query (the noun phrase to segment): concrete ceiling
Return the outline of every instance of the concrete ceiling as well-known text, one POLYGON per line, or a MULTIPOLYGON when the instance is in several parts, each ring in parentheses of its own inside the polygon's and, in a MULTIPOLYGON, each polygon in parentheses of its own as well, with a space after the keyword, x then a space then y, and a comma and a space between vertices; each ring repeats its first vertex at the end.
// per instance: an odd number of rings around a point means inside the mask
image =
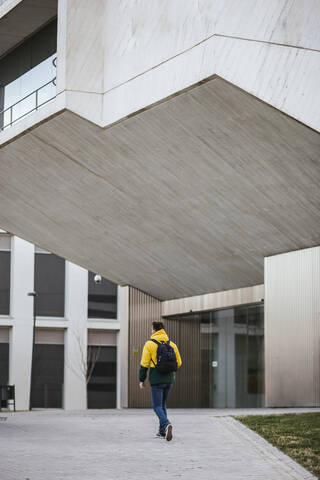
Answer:
POLYGON ((16 234, 120 284, 130 284, 161 299, 168 299, 253 285, 263 283, 263 257, 320 244, 320 135, 220 78, 214 78, 104 130, 66 110, 0 149, 0 227, 16 234))
MULTIPOLYGON (((57 16, 57 0, 24 0, 6 14, 0 19, 0 58, 17 46, 26 38, 30 36, 54 18, 57 16)), ((5 3, 2 8, 5 8, 5 3)))

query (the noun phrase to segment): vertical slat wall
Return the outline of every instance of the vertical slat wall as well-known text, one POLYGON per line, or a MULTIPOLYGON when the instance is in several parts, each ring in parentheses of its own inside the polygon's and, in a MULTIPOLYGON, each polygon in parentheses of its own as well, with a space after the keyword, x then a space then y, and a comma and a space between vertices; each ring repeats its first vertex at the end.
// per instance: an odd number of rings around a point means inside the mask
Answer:
POLYGON ((266 406, 320 406, 320 247, 317 247, 265 258, 265 364, 266 386, 266 406))
POLYGON ((129 393, 128 406, 132 408, 149 408, 151 405, 150 390, 149 383, 146 382, 147 387, 144 391, 139 389, 139 378, 138 378, 141 355, 144 343, 151 335, 152 321, 161 321, 161 301, 132 287, 129 287, 129 393))
POLYGON ((200 329, 199 316, 193 315, 190 317, 186 317, 182 319, 170 319, 165 320, 166 330, 171 340, 177 344, 182 358, 182 366, 176 375, 176 379, 175 384, 169 399, 168 406, 174 408, 195 407, 201 407, 201 357, 200 334, 200 329))

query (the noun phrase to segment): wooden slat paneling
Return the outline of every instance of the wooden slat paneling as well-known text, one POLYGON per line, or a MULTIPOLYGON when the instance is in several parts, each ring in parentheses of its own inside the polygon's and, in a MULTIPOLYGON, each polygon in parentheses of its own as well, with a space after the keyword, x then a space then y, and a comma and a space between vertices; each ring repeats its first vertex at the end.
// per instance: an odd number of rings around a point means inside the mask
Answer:
POLYGON ((161 305, 160 301, 151 296, 132 287, 129 287, 129 381, 129 391, 128 406, 132 408, 144 408, 151 407, 151 399, 149 382, 145 382, 147 387, 144 391, 139 389, 139 378, 138 378, 140 362, 142 351, 145 341, 149 338, 152 332, 152 321, 161 321, 161 305))
POLYGON ((176 379, 175 384, 170 396, 168 404, 169 407, 180 408, 195 407, 193 408, 201 407, 201 359, 200 336, 200 322, 198 314, 177 319, 166 320, 165 325, 170 339, 176 343, 179 349, 183 363, 176 375, 176 379))

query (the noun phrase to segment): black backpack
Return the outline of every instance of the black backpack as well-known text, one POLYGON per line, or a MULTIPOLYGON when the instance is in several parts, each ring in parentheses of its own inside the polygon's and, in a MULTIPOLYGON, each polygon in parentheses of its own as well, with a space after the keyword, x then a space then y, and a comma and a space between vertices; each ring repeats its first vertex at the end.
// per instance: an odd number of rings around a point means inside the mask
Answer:
POLYGON ((177 362, 176 355, 174 349, 170 344, 170 339, 166 342, 159 342, 153 339, 150 340, 158 345, 157 354, 157 365, 151 360, 154 364, 154 366, 158 372, 164 374, 173 372, 177 371, 177 362))

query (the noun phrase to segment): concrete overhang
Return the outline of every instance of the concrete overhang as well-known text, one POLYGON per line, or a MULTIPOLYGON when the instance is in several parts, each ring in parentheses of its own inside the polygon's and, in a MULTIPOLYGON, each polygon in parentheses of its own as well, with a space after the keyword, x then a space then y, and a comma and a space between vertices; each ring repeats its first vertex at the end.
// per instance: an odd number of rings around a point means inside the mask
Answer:
POLYGON ((26 39, 44 26, 57 16, 57 0, 6 0, 0 7, 0 58, 16 47, 26 39))
POLYGON ((254 285, 263 283, 263 260, 266 256, 320 244, 320 134, 218 77, 214 77, 106 128, 101 128, 65 109, 1 147, 0 227, 18 235, 107 278, 121 284, 130 284, 161 299, 169 299, 254 285))

